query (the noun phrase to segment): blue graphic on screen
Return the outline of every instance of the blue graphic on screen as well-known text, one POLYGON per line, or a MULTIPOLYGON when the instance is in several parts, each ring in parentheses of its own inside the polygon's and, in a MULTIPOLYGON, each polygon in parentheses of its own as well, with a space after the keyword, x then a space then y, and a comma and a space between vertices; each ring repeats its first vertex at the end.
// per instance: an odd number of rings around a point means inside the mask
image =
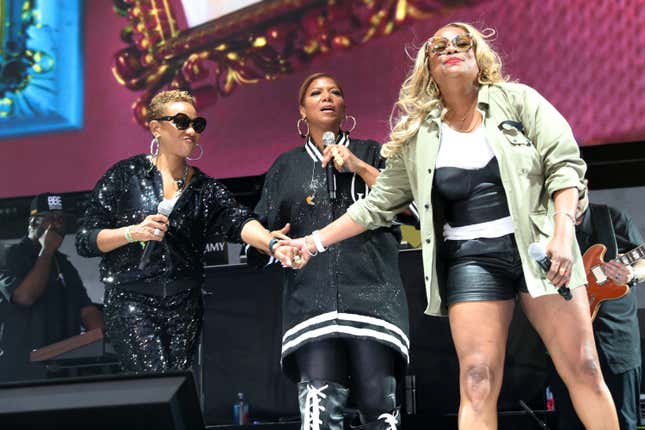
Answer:
POLYGON ((0 97, 0 137, 60 130, 81 128, 82 123, 82 94, 83 90, 80 24, 81 13, 79 0, 0 0, 0 97))

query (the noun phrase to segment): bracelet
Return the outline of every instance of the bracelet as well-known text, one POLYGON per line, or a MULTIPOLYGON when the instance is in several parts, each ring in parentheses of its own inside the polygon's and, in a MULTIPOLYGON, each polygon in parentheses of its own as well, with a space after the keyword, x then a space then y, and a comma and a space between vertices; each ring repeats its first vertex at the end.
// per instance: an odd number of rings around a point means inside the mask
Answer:
POLYGON ((554 217, 559 214, 563 214, 567 216, 572 222, 574 226, 576 225, 576 221, 575 216, 565 211, 555 211, 553 215, 554 217))
POLYGON ((272 256, 274 255, 274 253, 273 249, 275 245, 279 240, 278 238, 274 237, 272 237, 268 243, 268 247, 269 251, 272 256))
POLYGON ((131 229, 131 226, 127 226, 125 230, 124 236, 128 243, 132 243, 136 240, 132 237, 130 229, 131 229))
POLYGON ((325 248, 322 242, 320 237, 320 233, 318 230, 314 230, 311 235, 312 238, 314 242, 316 248, 318 252, 325 252, 327 248, 325 248))
MULTIPOLYGON (((308 245, 307 244, 307 238, 310 236, 305 236, 304 239, 304 247, 307 253, 312 257, 318 255, 319 252, 317 250, 313 252, 310 250, 308 245)), ((315 248, 315 243, 314 246, 315 248)))

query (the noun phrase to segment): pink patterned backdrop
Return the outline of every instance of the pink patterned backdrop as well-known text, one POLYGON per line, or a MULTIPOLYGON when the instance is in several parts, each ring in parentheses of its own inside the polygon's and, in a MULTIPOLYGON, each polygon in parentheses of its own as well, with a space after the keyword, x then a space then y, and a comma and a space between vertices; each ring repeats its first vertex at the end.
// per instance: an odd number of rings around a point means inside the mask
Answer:
MULTIPOLYGON (((478 5, 447 10, 432 19, 415 22, 391 35, 350 50, 319 57, 295 73, 278 80, 243 86, 201 113, 209 119, 209 126, 201 141, 205 148, 205 156, 197 165, 214 177, 234 177, 264 173, 279 153, 302 144, 294 129, 297 118, 297 89, 304 76, 316 71, 326 71, 335 75, 344 86, 348 111, 359 120, 354 136, 383 141, 388 133, 387 119, 401 83, 410 65, 403 48, 418 46, 439 26, 450 21, 464 21, 495 28, 498 32, 496 45, 512 78, 533 86, 551 101, 570 122, 581 145, 645 140, 645 12, 645 3, 641 0, 487 0, 478 5)), ((47 190, 57 192, 80 191, 92 188, 100 175, 115 161, 148 150, 149 134, 134 122, 130 106, 136 95, 117 83, 110 70, 114 53, 124 46, 118 35, 126 22, 112 11, 111 1, 91 1, 85 5, 85 125, 81 131, 0 140, 0 197, 31 195, 47 190)))

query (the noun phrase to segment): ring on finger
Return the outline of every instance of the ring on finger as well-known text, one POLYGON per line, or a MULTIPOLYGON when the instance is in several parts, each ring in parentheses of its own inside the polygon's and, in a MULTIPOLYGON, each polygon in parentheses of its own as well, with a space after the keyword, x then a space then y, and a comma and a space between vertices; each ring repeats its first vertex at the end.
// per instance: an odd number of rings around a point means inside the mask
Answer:
POLYGON ((155 228, 153 232, 153 233, 155 236, 159 236, 160 234, 160 230, 159 228, 155 228))
POLYGON ((562 266, 559 270, 560 277, 561 276, 565 276, 567 272, 567 270, 563 267, 562 266))

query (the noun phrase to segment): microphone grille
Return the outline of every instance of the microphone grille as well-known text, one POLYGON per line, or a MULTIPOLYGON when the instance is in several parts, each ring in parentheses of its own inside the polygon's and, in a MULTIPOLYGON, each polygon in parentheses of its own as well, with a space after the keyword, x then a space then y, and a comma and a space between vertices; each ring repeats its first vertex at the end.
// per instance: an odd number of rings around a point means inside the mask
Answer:
POLYGON ((528 253, 530 257, 534 260, 540 260, 546 257, 546 251, 544 247, 541 243, 535 242, 536 243, 531 243, 528 248, 528 253))
POLYGON ((336 138, 335 134, 331 131, 327 131, 323 133, 322 138, 322 142, 324 146, 326 146, 334 144, 336 140, 336 138))
POLYGON ((176 202, 176 199, 163 199, 158 205, 158 213, 163 215, 165 216, 169 216, 173 209, 176 202))

